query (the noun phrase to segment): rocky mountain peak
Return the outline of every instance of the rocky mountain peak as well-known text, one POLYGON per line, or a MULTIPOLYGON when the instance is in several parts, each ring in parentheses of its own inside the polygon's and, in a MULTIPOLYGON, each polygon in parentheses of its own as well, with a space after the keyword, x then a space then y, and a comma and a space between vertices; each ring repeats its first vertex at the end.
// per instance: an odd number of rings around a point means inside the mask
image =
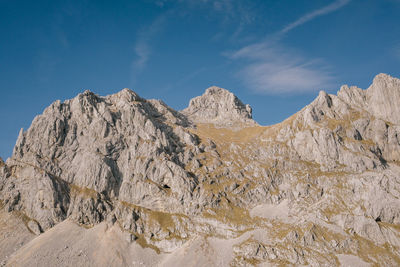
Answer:
POLYGON ((394 84, 399 82, 399 79, 385 73, 381 73, 379 74, 378 74, 374 77, 372 85, 382 84, 394 84))
POLYGON ((238 124, 248 124, 255 125, 256 123, 252 118, 252 110, 250 106, 243 104, 241 100, 231 92, 225 89, 214 86, 208 88, 203 95, 196 97, 190 100, 189 107, 183 110, 182 113, 188 117, 191 121, 199 123, 211 123, 222 126, 234 126, 238 124))
POLYGON ((99 96, 88 90, 65 102, 56 101, 35 118, 27 131, 21 130, 13 154, 5 163, 0 160, 0 266, 138 266, 186 266, 188 262, 198 266, 247 266, 254 263, 269 265, 284 263, 291 265, 330 266, 351 260, 351 266, 400 266, 400 124, 388 122, 395 119, 400 87, 399 80, 380 73, 369 89, 363 90, 354 86, 342 86, 337 95, 321 91, 314 101, 282 123, 269 126, 259 126, 251 118, 251 108, 226 89, 209 87, 203 95, 192 99, 188 108, 181 112, 175 111, 160 100, 145 99, 128 89, 106 96, 99 96))
MULTIPOLYGON (((306 107, 312 112, 313 117, 330 114, 329 117, 334 118, 342 117, 348 114, 352 109, 369 113, 375 117, 394 124, 400 124, 400 80, 389 75, 381 73, 376 76, 368 89, 364 90, 355 86, 343 85, 337 93, 337 95, 330 95, 321 91, 319 95, 311 104, 306 107)), ((319 119, 314 119, 314 121, 318 121, 319 119)))
POLYGON ((114 95, 112 95, 116 98, 124 99, 125 100, 129 102, 136 101, 143 101, 143 99, 136 93, 130 89, 126 88, 124 88, 119 92, 114 95))
POLYGON ((318 105, 327 106, 329 109, 332 105, 332 100, 331 98, 325 91, 321 90, 316 100, 318 104, 318 105))
POLYGON ((364 106, 366 102, 364 90, 355 86, 353 86, 343 85, 337 93, 337 96, 345 102, 354 107, 360 107, 364 106))
POLYGON ((205 91, 204 95, 217 96, 223 96, 223 95, 231 97, 233 96, 236 97, 233 93, 226 89, 215 86, 208 87, 205 91))
POLYGON ((368 99, 368 104, 369 108, 373 113, 376 116, 385 120, 393 123, 400 124, 400 80, 389 75, 383 73, 376 76, 373 81, 372 85, 366 90, 366 94, 368 99))

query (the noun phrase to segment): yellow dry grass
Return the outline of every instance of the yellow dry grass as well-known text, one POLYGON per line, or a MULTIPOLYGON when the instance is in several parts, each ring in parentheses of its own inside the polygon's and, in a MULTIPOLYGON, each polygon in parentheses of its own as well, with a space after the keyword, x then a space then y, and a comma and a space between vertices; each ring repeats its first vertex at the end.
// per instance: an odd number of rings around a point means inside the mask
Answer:
POLYGON ((81 195, 87 198, 98 198, 98 192, 95 191, 95 190, 85 187, 81 187, 77 185, 73 184, 71 184, 69 185, 70 189, 70 193, 73 194, 77 195, 81 195))
POLYGON ((205 140, 208 138, 212 140, 217 143, 223 143, 221 144, 230 143, 245 143, 250 141, 258 137, 265 131, 267 127, 259 126, 254 126, 241 128, 237 130, 230 128, 217 128, 212 124, 198 124, 196 128, 192 130, 193 133, 199 136, 201 140, 205 140))

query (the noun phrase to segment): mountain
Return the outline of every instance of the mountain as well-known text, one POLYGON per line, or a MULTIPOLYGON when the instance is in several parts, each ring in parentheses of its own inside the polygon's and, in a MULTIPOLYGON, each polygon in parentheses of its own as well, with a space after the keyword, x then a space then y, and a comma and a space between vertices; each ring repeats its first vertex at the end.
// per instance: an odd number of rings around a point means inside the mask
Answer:
POLYGON ((182 114, 186 115, 188 119, 196 123, 212 123, 220 127, 229 126, 258 125, 252 118, 252 110, 250 105, 245 105, 232 93, 225 89, 213 86, 208 88, 203 95, 191 99, 188 107, 182 111, 182 114))
POLYGON ((9 266, 206 266, 292 265, 333 266, 400 266, 400 80, 380 73, 367 90, 343 85, 335 96, 322 91, 314 101, 281 123, 270 126, 260 126, 252 118, 252 110, 229 91, 215 86, 207 89, 204 94, 191 100, 189 106, 182 111, 175 111, 160 100, 146 100, 127 88, 114 95, 102 97, 88 91, 64 102, 56 101, 35 118, 27 131, 21 130, 12 155, 5 163, 0 159, 0 230, 0 263, 9 266))

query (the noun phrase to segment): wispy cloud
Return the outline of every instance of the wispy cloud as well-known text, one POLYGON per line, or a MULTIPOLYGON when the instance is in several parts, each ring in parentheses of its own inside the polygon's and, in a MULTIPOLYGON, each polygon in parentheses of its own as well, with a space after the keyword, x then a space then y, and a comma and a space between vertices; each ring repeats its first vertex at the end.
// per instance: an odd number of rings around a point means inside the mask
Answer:
MULTIPOLYGON (((151 57, 153 50, 151 45, 159 32, 161 32, 166 25, 168 18, 175 16, 179 16, 183 18, 190 15, 193 11, 204 10, 210 15, 209 19, 217 18, 219 25, 217 26, 230 25, 234 22, 239 24, 239 28, 235 33, 230 35, 231 38, 236 38, 241 33, 243 25, 250 23, 254 19, 249 9, 249 4, 246 5, 238 0, 157 0, 153 2, 158 8, 166 10, 163 14, 158 17, 149 25, 143 28, 138 32, 136 41, 133 46, 135 56, 131 64, 131 84, 134 86, 140 73, 146 68, 151 57)), ((223 35, 220 31, 215 37, 215 39, 222 38, 223 35)))
POLYGON ((150 47, 147 39, 143 39, 138 41, 135 45, 134 50, 136 54, 137 59, 134 60, 132 64, 133 70, 133 71, 138 72, 139 72, 144 68, 148 61, 150 53, 150 47))
POLYGON ((326 89, 326 87, 332 85, 333 75, 323 65, 321 60, 307 60, 288 48, 273 42, 264 42, 245 47, 236 52, 229 55, 231 59, 244 60, 244 67, 239 71, 239 75, 247 86, 256 92, 261 93, 279 94, 282 93, 298 93, 326 89))
POLYGON ((242 48, 235 52, 226 54, 230 59, 239 60, 243 67, 239 70, 239 75, 245 84, 251 89, 259 93, 279 94, 284 93, 298 93, 328 89, 333 85, 334 76, 327 66, 321 59, 308 59, 304 57, 299 53, 282 44, 282 39, 286 33, 303 24, 312 20, 317 17, 325 15, 339 9, 349 3, 351 0, 338 0, 322 8, 310 12, 284 27, 275 34, 270 36, 262 41, 242 48))
POLYGON ((317 17, 322 16, 337 10, 346 5, 351 1, 349 0, 338 0, 322 8, 315 10, 304 15, 295 21, 291 23, 285 27, 279 32, 283 34, 284 34, 297 27, 317 17))
POLYGON ((244 4, 240 1, 224 0, 215 0, 213 1, 206 1, 211 3, 213 9, 217 14, 222 15, 225 23, 232 23, 233 21, 237 22, 241 25, 247 24, 251 23, 254 19, 254 14, 251 10, 251 5, 248 3, 244 4))
POLYGON ((150 25, 140 30, 137 36, 137 39, 134 45, 135 58, 132 62, 131 67, 131 83, 135 84, 137 77, 146 66, 152 52, 151 42, 154 37, 161 31, 163 26, 165 23, 166 18, 168 14, 166 13, 161 15, 154 20, 150 25))
POLYGON ((206 67, 202 67, 189 73, 181 78, 161 89, 158 91, 166 92, 170 91, 172 89, 176 88, 176 87, 184 85, 189 82, 194 78, 202 73, 208 69, 206 67))
POLYGON ((231 27, 231 26, 236 24, 241 25, 246 25, 252 23, 255 19, 256 16, 254 10, 258 7, 250 1, 234 0, 178 0, 180 1, 172 0, 162 0, 165 2, 170 2, 179 3, 177 7, 181 8, 181 10, 189 11, 197 11, 202 10, 207 12, 207 16, 204 17, 204 19, 213 19, 217 18, 218 23, 223 26, 231 27))

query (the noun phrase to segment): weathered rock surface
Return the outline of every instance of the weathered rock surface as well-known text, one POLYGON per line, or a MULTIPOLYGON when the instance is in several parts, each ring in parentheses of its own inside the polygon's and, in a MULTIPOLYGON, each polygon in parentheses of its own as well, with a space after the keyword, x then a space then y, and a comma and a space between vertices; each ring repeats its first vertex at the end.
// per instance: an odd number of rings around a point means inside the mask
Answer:
POLYGON ((400 124, 400 107, 398 104, 400 100, 400 90, 397 89, 400 87, 400 80, 385 74, 380 74, 375 77, 371 86, 365 92, 368 103, 368 107, 373 115, 378 118, 388 121, 395 124, 400 124))
POLYGON ((249 105, 245 105, 232 93, 225 89, 214 86, 208 88, 203 95, 191 99, 188 107, 181 112, 196 123, 213 123, 218 126, 238 126, 243 126, 243 124, 256 125, 256 122, 252 118, 252 109, 249 105))
POLYGON ((251 108, 225 89, 211 87, 201 96, 191 100, 188 108, 179 113, 158 100, 145 100, 127 88, 114 95, 101 97, 87 91, 66 102, 56 101, 34 120, 29 129, 20 133, 12 155, 5 163, 0 159, 0 183, 1 217, 14 216, 18 226, 1 226, 5 233, 15 233, 16 237, 4 236, 0 241, 5 250, 0 261, 11 266, 32 266, 48 264, 62 266, 76 265, 95 266, 124 265, 174 266, 182 264, 229 266, 243 266, 259 264, 329 266, 351 263, 391 266, 400 265, 400 112, 400 80, 380 73, 367 90, 343 85, 336 96, 321 91, 313 102, 280 124, 264 127, 251 120, 251 108), (7 239, 12 240, 7 248, 7 239))

